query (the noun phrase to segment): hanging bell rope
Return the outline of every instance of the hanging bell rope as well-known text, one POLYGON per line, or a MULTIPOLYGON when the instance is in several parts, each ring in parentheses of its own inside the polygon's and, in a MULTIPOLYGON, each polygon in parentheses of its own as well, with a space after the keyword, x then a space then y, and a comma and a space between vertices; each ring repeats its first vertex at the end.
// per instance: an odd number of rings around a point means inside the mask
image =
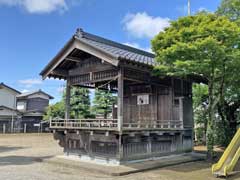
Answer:
MULTIPOLYGON (((116 76, 111 80, 104 84, 97 87, 95 88, 97 89, 102 88, 107 85, 110 85, 110 83, 118 79, 119 75, 116 76)), ((109 90, 109 89, 108 88, 108 90, 109 90)))

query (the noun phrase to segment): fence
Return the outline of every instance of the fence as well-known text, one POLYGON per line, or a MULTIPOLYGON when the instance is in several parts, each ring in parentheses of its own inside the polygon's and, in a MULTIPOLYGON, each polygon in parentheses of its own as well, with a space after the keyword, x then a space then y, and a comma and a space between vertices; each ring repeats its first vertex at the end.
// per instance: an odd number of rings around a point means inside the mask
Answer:
MULTIPOLYGON (((53 119, 51 120, 50 121, 50 128, 55 129, 90 129, 95 130, 93 129, 110 130, 117 130, 118 126, 118 120, 116 119, 66 119, 53 119)), ((182 129, 183 127, 183 123, 182 121, 170 120, 164 120, 166 121, 161 121, 141 122, 127 123, 123 123, 123 129, 129 130, 134 129, 182 129)))
POLYGON ((2 134, 9 133, 36 133, 45 132, 49 130, 49 123, 45 122, 35 123, 37 122, 29 122, 11 121, 0 121, 0 133, 4 133, 2 134))

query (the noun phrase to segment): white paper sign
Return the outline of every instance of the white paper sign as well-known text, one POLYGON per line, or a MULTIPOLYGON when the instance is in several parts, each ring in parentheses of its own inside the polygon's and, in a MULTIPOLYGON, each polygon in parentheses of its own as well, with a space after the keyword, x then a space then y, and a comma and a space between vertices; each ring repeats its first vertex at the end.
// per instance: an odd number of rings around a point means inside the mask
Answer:
POLYGON ((40 127, 40 124, 34 124, 34 127, 40 127))
POLYGON ((148 94, 146 95, 138 95, 137 98, 137 104, 140 105, 144 105, 149 104, 149 95, 148 94))

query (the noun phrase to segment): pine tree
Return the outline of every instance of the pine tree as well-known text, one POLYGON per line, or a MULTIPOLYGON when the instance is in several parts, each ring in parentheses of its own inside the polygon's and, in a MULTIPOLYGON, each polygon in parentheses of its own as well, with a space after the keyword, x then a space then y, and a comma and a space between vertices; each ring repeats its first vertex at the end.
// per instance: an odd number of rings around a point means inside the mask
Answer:
POLYGON ((77 87, 73 87, 71 90, 71 98, 70 102, 71 110, 71 116, 75 118, 76 119, 85 118, 89 118, 91 116, 90 109, 90 98, 89 93, 90 95, 89 89, 85 88, 77 87))
POLYGON ((116 96, 113 96, 113 94, 111 92, 102 90, 95 90, 95 96, 93 101, 94 105, 93 107, 96 114, 97 115, 101 115, 106 119, 108 114, 112 112, 112 106, 115 102, 116 104, 116 96))

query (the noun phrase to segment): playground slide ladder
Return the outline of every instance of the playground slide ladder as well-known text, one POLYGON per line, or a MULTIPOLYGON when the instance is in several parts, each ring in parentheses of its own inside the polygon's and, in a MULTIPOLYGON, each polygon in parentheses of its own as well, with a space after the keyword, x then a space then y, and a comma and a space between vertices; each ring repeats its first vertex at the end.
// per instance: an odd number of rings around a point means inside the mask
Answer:
POLYGON ((222 156, 218 162, 212 166, 212 173, 216 176, 226 176, 231 172, 232 172, 240 156, 240 127, 238 130, 231 141, 227 148, 224 152, 222 156))

